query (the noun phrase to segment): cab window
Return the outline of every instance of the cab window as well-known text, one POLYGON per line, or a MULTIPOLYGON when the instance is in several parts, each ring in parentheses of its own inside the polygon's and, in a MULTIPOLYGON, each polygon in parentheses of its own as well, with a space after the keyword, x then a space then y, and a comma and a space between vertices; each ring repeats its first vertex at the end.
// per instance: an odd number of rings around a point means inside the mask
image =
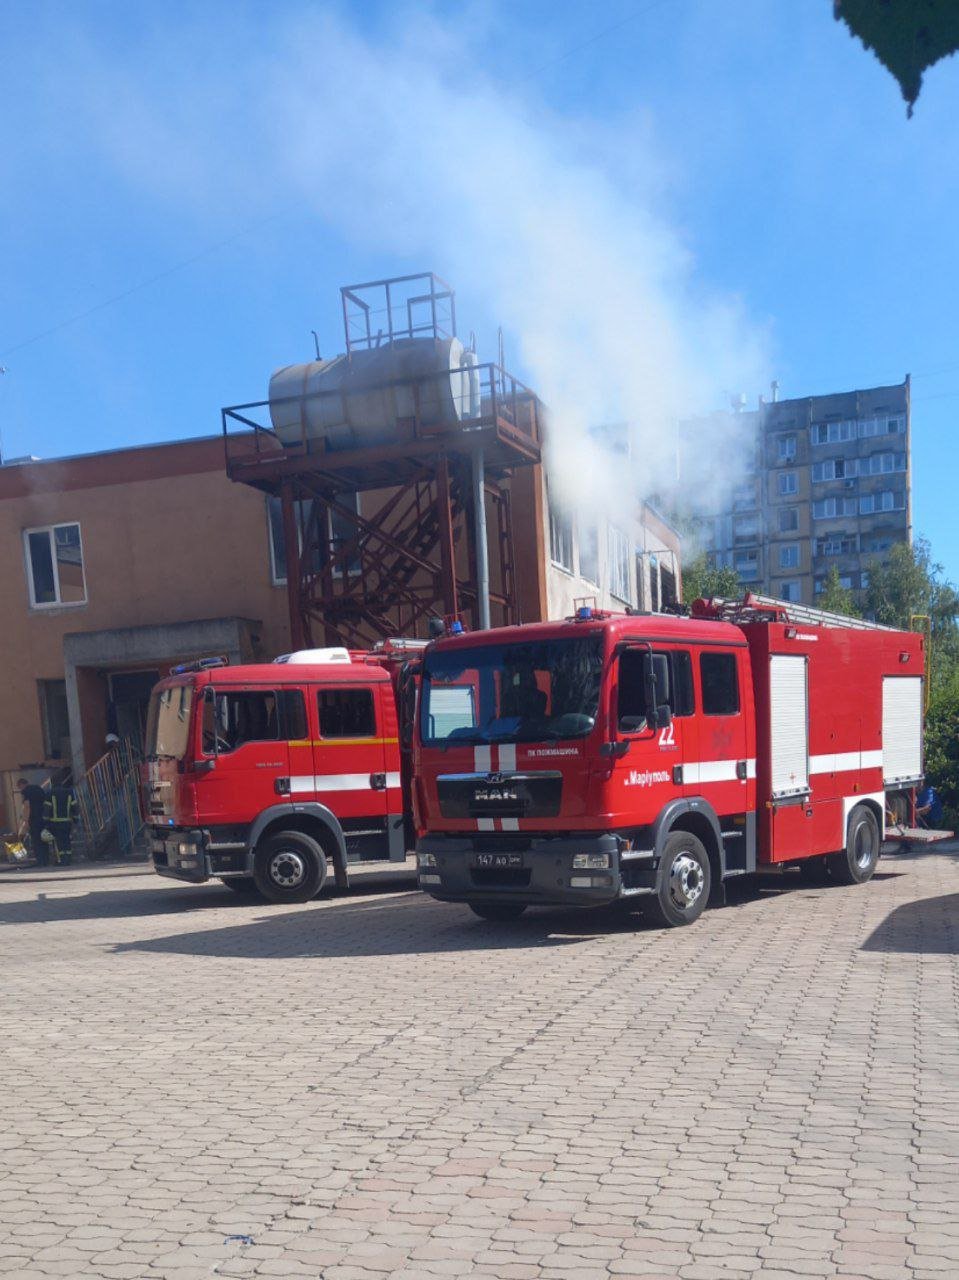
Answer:
POLYGON ((210 690, 204 698, 203 713, 203 751, 209 753, 225 754, 252 742, 276 741, 280 736, 277 695, 272 691, 216 691, 210 690))
MULTIPOLYGON (((645 677, 650 658, 648 649, 626 649, 620 656, 617 722, 619 731, 624 733, 641 732, 646 726, 645 677)), ((665 670, 665 687, 657 688, 659 705, 668 705, 674 717, 691 716, 694 711, 691 656, 688 650, 654 651, 652 655, 659 673, 665 670)))
POLYGON ((321 738, 326 739, 375 737, 376 728, 372 689, 325 689, 318 692, 319 727, 321 738))
POLYGON ((730 715, 738 713, 740 706, 736 655, 731 653, 709 653, 705 652, 700 655, 700 672, 702 691, 702 703, 703 713, 707 715, 730 715))

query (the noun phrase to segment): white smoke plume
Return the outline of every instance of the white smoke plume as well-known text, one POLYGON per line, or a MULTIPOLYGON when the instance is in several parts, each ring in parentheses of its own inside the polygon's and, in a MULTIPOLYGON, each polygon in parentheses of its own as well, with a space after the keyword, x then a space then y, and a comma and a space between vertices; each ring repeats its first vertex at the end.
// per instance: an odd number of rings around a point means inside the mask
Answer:
MULTIPOLYGON (((596 510, 670 488, 676 475, 677 423, 726 404, 726 391, 763 385, 763 340, 745 321, 736 300, 707 296, 696 278, 694 261, 657 207, 663 166, 636 118, 604 133, 551 116, 474 67, 469 48, 451 30, 421 19, 375 44, 330 19, 318 21, 271 95, 267 110, 277 125, 276 152, 286 165, 286 179, 349 236, 409 255, 417 251, 504 322, 516 339, 520 371, 551 409, 550 483, 566 502, 596 510), (605 448, 597 427, 629 425, 631 459, 605 448)), ((713 493, 700 495, 711 508, 740 473, 740 457, 717 453, 709 472, 713 493)), ((693 451, 712 451, 707 430, 693 451)))
MULTIPOLYGON (((225 191, 307 208, 380 262, 392 255, 438 271, 493 323, 501 320, 509 335, 507 364, 545 400, 551 412, 550 483, 562 499, 596 510, 670 488, 675 478, 678 421, 725 405, 728 392, 764 385, 764 336, 746 322, 736 299, 711 295, 697 276, 696 261, 663 211, 665 165, 640 115, 604 124, 561 117, 538 105, 536 80, 511 90, 509 77, 477 65, 473 20, 437 19, 421 8, 404 9, 386 29, 370 36, 334 14, 299 14, 286 7, 266 20, 271 31, 261 54, 243 50, 213 91, 214 64, 187 77, 175 64, 194 38, 187 26, 167 51, 154 40, 150 57, 138 56, 136 75, 97 66, 101 143, 137 182, 209 209, 225 191), (604 448, 596 427, 629 425, 631 460, 604 448), (131 121, 139 142, 130 145, 131 121)), ((735 451, 718 450, 706 471, 713 486, 706 505, 714 507, 739 472, 735 451)), ((495 358, 495 334, 480 333, 480 359, 495 358)), ((708 429, 692 448, 701 458, 714 450, 708 429)), ((472 322, 460 307, 461 330, 472 322)))

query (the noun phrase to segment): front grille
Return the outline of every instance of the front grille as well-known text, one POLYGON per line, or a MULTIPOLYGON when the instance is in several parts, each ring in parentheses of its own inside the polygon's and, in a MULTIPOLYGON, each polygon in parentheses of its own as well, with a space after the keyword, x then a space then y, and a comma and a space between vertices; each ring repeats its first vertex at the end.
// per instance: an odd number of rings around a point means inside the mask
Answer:
POLYGON ((437 778, 437 795, 442 816, 449 818, 531 818, 554 817, 560 813, 563 779, 559 771, 533 771, 528 772, 448 775, 437 778))
POLYGON ((527 887, 530 882, 531 873, 530 869, 516 868, 472 868, 471 877, 474 885, 478 887, 527 887))

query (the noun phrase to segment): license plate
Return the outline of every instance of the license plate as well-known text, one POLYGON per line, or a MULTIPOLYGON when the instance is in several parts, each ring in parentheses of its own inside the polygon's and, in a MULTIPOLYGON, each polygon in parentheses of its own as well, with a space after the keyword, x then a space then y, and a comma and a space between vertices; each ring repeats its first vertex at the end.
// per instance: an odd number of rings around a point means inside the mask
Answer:
POLYGON ((474 865, 480 868, 493 869, 511 869, 523 867, 523 856, 518 853, 479 853, 474 856, 474 865))

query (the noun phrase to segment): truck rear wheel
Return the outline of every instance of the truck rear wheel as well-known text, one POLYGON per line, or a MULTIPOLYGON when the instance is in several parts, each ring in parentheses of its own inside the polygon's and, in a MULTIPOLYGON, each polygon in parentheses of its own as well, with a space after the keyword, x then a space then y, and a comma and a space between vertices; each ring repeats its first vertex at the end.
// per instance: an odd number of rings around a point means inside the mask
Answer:
POLYGON ((659 885, 655 896, 646 899, 642 906, 643 914, 653 922, 665 927, 681 927, 692 923, 703 913, 709 897, 711 885, 711 869, 706 849, 697 837, 685 831, 675 831, 667 838, 663 852, 659 885))
POLYGON ((470 910, 482 919, 495 922, 507 922, 517 919, 522 915, 526 908, 525 904, 510 902, 497 902, 495 903, 468 903, 470 910))
POLYGON ((280 831, 270 836, 258 846, 254 860, 254 879, 256 887, 265 898, 274 903, 304 903, 315 897, 324 886, 327 874, 327 861, 323 849, 313 838, 299 831, 280 831))
POLYGON ((878 823, 872 810, 864 805, 857 805, 849 816, 846 849, 829 856, 828 862, 831 875, 837 882, 849 885, 867 882, 875 872, 880 853, 880 833, 878 823))

